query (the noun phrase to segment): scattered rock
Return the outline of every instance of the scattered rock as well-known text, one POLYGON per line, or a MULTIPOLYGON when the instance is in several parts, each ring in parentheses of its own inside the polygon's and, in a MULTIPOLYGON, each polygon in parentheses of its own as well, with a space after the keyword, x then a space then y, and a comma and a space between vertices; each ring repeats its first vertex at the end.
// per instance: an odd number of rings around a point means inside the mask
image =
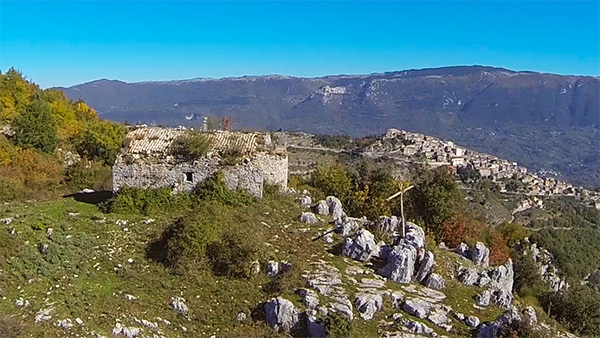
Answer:
POLYGON ((406 244, 405 239, 402 239, 400 244, 393 247, 392 251, 388 254, 387 264, 378 271, 382 276, 390 278, 390 279, 399 283, 410 283, 414 270, 417 253, 416 249, 411 245, 406 244))
POLYGON ((148 220, 144 220, 142 223, 146 225, 148 225, 153 223, 156 221, 153 219, 146 219, 148 220))
POLYGON ((339 312, 340 313, 350 320, 353 320, 354 316, 353 318, 352 303, 346 298, 339 298, 336 300, 338 301, 331 304, 331 310, 335 312, 339 312))
POLYGON ((360 229, 354 236, 346 238, 343 245, 343 255, 347 256, 353 259, 360 261, 368 261, 378 248, 377 243, 376 245, 374 235, 365 229, 360 229))
POLYGON ((458 274, 458 278, 460 282, 466 285, 470 286, 475 285, 479 278, 479 274, 476 270, 464 267, 460 267, 458 274))
POLYGON ((23 299, 23 297, 21 297, 15 301, 15 305, 20 308, 28 307, 30 305, 28 300, 23 299))
POLYGON ((319 304, 319 299, 317 295, 314 291, 307 289, 301 289, 298 291, 299 295, 303 298, 303 304, 309 309, 316 309, 319 304))
POLYGON ((425 286, 436 290, 440 290, 445 288, 445 282, 443 278, 439 275, 435 273, 431 273, 425 282, 425 286))
POLYGON ((282 330, 289 333, 298 323, 298 314, 293 304, 288 300, 278 297, 280 298, 273 298, 265 304, 266 320, 269 325, 277 331, 282 330))
POLYGON ((405 297, 404 293, 400 291, 394 291, 390 293, 390 295, 393 307, 396 308, 400 308, 402 305, 404 301, 405 297))
POLYGON ((474 316, 470 316, 465 319, 465 324, 470 327, 473 328, 477 327, 480 323, 480 319, 478 317, 474 316))
POLYGON ((139 298, 130 294, 126 294, 124 295, 127 300, 130 301, 134 301, 138 299, 139 298))
POLYGON ((469 249, 468 245, 463 242, 462 241, 459 245, 454 251, 460 255, 466 258, 468 258, 469 254, 469 249))
POLYGON ((300 205, 301 207, 306 209, 310 208, 311 204, 312 204, 312 200, 310 196, 305 196, 300 198, 300 205))
POLYGON ((403 306, 403 310, 410 314, 419 318, 426 318, 434 305, 422 299, 416 298, 410 298, 405 301, 403 306))
POLYGON ((10 218, 6 218, 0 219, 0 223, 6 225, 8 225, 12 223, 13 221, 13 219, 9 217, 10 218))
POLYGON ((237 316, 236 315, 236 319, 238 322, 242 322, 246 320, 247 316, 244 312, 239 312, 237 316))
POLYGON ((337 223, 336 226, 335 231, 345 237, 349 236, 358 230, 360 227, 358 223, 355 219, 351 218, 344 218, 342 219, 338 219, 336 223, 337 223))
POLYGON ((480 293, 475 296, 475 301, 477 305, 482 306, 489 306, 491 297, 491 291, 489 290, 484 290, 484 291, 480 293))
POLYGON ((314 213, 310 212, 302 212, 299 219, 300 219, 300 222, 310 225, 313 225, 318 223, 318 221, 314 213))
POLYGON ((534 308, 530 306, 527 306, 523 311, 523 316, 527 321, 530 326, 535 326, 538 322, 536 312, 534 308))
POLYGON ((491 302, 495 304, 502 307, 507 308, 511 305, 513 296, 512 297, 512 293, 502 289, 499 290, 495 291, 492 293, 491 302))
POLYGON ((354 304, 359 312, 361 317, 365 320, 371 320, 376 312, 381 311, 383 303, 383 299, 381 295, 377 294, 369 293, 360 293, 356 295, 354 304))
POLYGON ((314 212, 317 214, 322 215, 329 215, 329 207, 326 201, 324 200, 320 200, 316 205, 314 208, 314 212))
POLYGON ((42 309, 37 312, 35 318, 35 323, 45 322, 50 320, 51 318, 51 314, 54 310, 54 308, 52 307, 49 307, 42 309))
POLYGON ((256 274, 260 273, 260 262, 257 260, 256 260, 251 263, 251 270, 252 274, 256 275, 256 274))
POLYGON ((490 250, 481 242, 477 242, 471 251, 471 260, 477 265, 486 267, 489 266, 489 258, 490 250))
POLYGON ((434 330, 430 328, 425 324, 417 321, 409 320, 404 323, 404 327, 409 331, 416 334, 421 334, 432 335, 434 332, 434 330))
POLYGON ((326 198, 326 202, 328 206, 329 214, 333 216, 334 220, 339 219, 341 219, 344 214, 341 201, 337 198, 334 196, 329 196, 326 198))
POLYGON ((49 249, 49 245, 45 243, 41 243, 38 245, 38 249, 41 254, 47 254, 49 249))
POLYGON ((424 257, 421 261, 418 272, 417 271, 416 280, 419 282, 424 282, 431 272, 435 263, 433 252, 429 251, 424 255, 424 257))
POLYGON ((75 321, 77 324, 81 326, 82 324, 83 326, 83 320, 79 318, 76 318, 75 321))
POLYGON ((324 323, 315 317, 311 315, 306 315, 307 321, 307 327, 309 334, 310 338, 325 338, 326 336, 325 331, 325 327, 324 323))
POLYGON ((185 316, 189 313, 189 309, 185 303, 185 299, 181 297, 176 296, 171 298, 171 306, 179 313, 185 316))
POLYGON ((141 330, 140 328, 132 327, 127 327, 123 326, 119 323, 116 323, 114 328, 113 329, 112 334, 115 335, 122 335, 128 338, 134 338, 141 334, 141 330))
POLYGON ((83 194, 88 194, 96 192, 92 189, 86 188, 82 190, 79 192, 83 194))
POLYGON ((71 329, 73 326, 72 320, 67 318, 67 319, 62 320, 58 320, 54 325, 63 329, 71 329))
POLYGON ((269 261, 267 264, 267 276, 272 277, 274 277, 278 275, 279 273, 279 263, 275 261, 269 261))
POLYGON ((49 239, 52 236, 53 232, 53 228, 47 228, 46 231, 46 235, 49 239))

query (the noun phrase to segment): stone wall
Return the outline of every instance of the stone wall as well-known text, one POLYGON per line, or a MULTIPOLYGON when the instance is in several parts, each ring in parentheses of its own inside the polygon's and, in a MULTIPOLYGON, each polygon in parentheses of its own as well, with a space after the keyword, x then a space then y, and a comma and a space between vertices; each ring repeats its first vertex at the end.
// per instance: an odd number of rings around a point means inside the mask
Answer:
POLYGON ((288 173, 288 158, 287 154, 274 155, 263 153, 259 153, 253 158, 253 162, 256 163, 257 168, 263 173, 264 182, 270 184, 277 185, 283 190, 287 189, 288 173))
POLYGON ((146 157, 137 155, 125 154, 119 155, 113 168, 113 191, 117 191, 122 187, 152 188, 171 187, 175 192, 190 191, 199 183, 203 181, 219 170, 223 172, 229 189, 245 189, 255 196, 262 197, 263 186, 264 182, 278 185, 284 190, 287 186, 287 155, 272 155, 264 153, 259 153, 252 158, 245 160, 243 164, 231 166, 219 166, 219 157, 207 157, 191 162, 178 162, 171 158, 166 156, 163 162, 154 157, 146 157))

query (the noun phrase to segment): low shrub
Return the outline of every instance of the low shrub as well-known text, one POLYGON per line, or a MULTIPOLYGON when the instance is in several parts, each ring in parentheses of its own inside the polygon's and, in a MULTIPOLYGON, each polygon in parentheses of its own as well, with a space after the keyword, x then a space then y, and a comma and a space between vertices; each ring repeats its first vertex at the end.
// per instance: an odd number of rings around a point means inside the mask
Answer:
POLYGON ((6 315, 0 314, 0 337, 7 338, 14 338, 23 337, 26 332, 26 326, 16 318, 6 315))
POLYGON ((224 204, 238 206, 249 205, 254 201, 254 197, 244 190, 230 190, 227 186, 224 176, 222 172, 216 172, 215 174, 197 185, 193 190, 192 194, 202 200, 209 200, 218 201, 224 204))
POLYGON ((240 278, 249 278, 252 274, 252 268, 253 264, 261 255, 264 241, 260 232, 253 231, 254 229, 243 224, 235 223, 224 229, 220 236, 219 240, 209 245, 207 249, 207 254, 211 262, 214 274, 240 278))
POLYGON ((177 271, 190 267, 195 267, 200 265, 205 259, 207 246, 217 240, 219 235, 221 225, 219 220, 222 216, 216 207, 208 207, 203 209, 203 213, 196 213, 180 218, 170 227, 165 232, 162 239, 165 245, 162 255, 165 264, 177 271))
POLYGON ((190 131, 176 138, 172 146, 171 152, 175 155, 179 156, 187 160, 195 160, 200 158, 206 156, 211 149, 213 142, 211 138, 208 134, 194 131, 190 131))
POLYGON ((321 134, 314 136, 314 140, 319 144, 326 148, 341 149, 346 149, 352 147, 352 140, 349 136, 345 135, 331 135, 321 134))
POLYGON ((343 315, 337 312, 330 312, 324 321, 325 327, 325 333, 327 337, 343 338, 350 337, 351 329, 351 321, 343 315))
POLYGON ((146 189, 138 188, 124 187, 119 190, 117 195, 111 200, 105 209, 109 212, 113 213, 134 214, 142 214, 146 215, 153 214, 159 214, 179 212, 187 210, 192 206, 192 199, 190 195, 183 193, 174 195, 169 187, 153 189, 146 189))
POLYGON ((244 155, 244 152, 238 147, 233 147, 225 149, 219 152, 219 154, 221 158, 220 164, 225 165, 236 165, 241 163, 243 159, 244 155))

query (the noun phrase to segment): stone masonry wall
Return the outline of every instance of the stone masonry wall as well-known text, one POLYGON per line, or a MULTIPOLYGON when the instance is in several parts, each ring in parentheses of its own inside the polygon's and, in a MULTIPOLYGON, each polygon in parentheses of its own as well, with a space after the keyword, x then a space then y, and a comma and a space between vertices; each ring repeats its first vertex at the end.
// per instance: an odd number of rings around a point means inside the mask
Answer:
POLYGON ((278 185, 284 190, 287 186, 287 156, 259 154, 241 164, 233 166, 219 166, 219 157, 204 158, 193 162, 176 162, 169 158, 162 162, 154 158, 134 157, 130 155, 119 155, 113 169, 113 189, 116 193, 123 186, 142 188, 172 187, 175 192, 190 191, 199 183, 205 180, 218 170, 222 170, 229 188, 234 190, 238 188, 248 190, 253 196, 262 197, 263 181, 278 185))

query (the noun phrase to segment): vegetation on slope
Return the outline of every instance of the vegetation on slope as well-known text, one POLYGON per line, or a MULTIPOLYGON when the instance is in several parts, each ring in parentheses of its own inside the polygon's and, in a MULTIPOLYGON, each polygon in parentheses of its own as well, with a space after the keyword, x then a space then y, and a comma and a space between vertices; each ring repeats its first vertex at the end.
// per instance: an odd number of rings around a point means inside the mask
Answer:
POLYGON ((5 74, 0 74, 0 130, 5 129, 4 135, 0 132, 0 201, 16 199, 39 198, 46 194, 84 188, 109 188, 110 167, 114 162, 125 134, 124 126, 99 119, 95 111, 82 101, 70 101, 62 92, 54 90, 41 90, 38 86, 24 78, 18 71, 11 69, 5 74))

